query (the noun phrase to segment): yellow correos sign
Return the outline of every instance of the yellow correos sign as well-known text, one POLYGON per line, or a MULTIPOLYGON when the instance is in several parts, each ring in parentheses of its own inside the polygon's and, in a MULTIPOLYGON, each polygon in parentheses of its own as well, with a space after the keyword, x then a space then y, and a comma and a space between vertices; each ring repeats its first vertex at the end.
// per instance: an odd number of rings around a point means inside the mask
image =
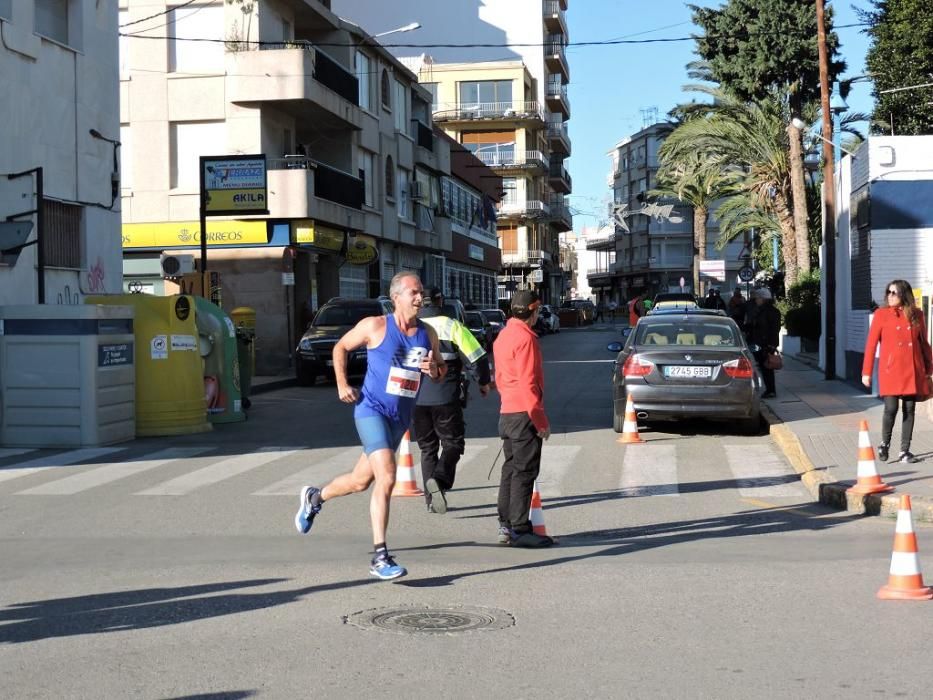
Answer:
MULTIPOLYGON (((174 248, 201 245, 200 224, 196 221, 178 222, 146 223, 122 224, 122 245, 123 249, 134 248, 174 248)), ((268 244, 267 225, 265 221, 207 221, 207 246, 212 247, 234 246, 250 244, 268 244)))

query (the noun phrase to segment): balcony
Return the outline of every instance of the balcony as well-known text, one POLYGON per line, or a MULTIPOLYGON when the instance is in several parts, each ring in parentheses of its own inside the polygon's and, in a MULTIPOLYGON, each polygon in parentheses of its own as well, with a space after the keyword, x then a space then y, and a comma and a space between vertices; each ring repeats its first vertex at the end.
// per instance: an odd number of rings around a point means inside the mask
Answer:
POLYGON ((523 251, 507 249, 502 251, 502 263, 504 267, 515 266, 543 265, 551 259, 550 253, 540 250, 529 250, 523 251))
POLYGON ((549 146, 554 153, 562 155, 567 158, 571 153, 571 142, 569 136, 567 125, 563 123, 552 122, 547 125, 547 133, 549 146))
POLYGON ((362 129, 362 113, 358 105, 358 84, 355 76, 323 52, 310 45, 305 45, 295 48, 275 48, 267 50, 231 52, 226 53, 226 89, 229 101, 240 104, 277 103, 276 107, 300 119, 312 120, 322 129, 362 129))
POLYGON ((565 120, 570 118, 570 105, 567 86, 559 81, 559 75, 557 80, 553 80, 549 77, 546 88, 546 97, 547 105, 551 112, 560 112, 563 116, 565 120))
POLYGON ((549 169, 549 182, 552 188, 562 193, 567 194, 572 191, 572 179, 568 172, 560 162, 551 162, 549 169))
POLYGON ((498 218, 543 218, 549 216, 549 208, 545 203, 539 200, 510 201, 506 200, 497 204, 498 218))
POLYGON ((501 150, 496 152, 486 151, 478 151, 474 155, 486 165, 492 168, 504 170, 531 170, 545 172, 548 167, 548 159, 541 151, 527 151, 523 152, 511 150, 501 150))
POLYGON ((551 34, 562 34, 566 37, 568 33, 565 12, 565 8, 560 0, 545 0, 543 15, 544 25, 551 34))
POLYGON ((610 283, 614 272, 607 266, 601 266, 601 267, 587 271, 587 281, 592 286, 599 286, 610 283))
POLYGON ((596 237, 587 238, 586 243, 586 250, 614 250, 616 241, 615 234, 609 234, 596 237))
POLYGON ((505 102, 459 104, 449 104, 439 105, 440 109, 433 114, 434 123, 445 122, 507 121, 512 122, 536 122, 544 125, 545 118, 541 105, 536 101, 513 101, 505 102))
POLYGON ((565 48, 565 39, 559 35, 549 35, 544 47, 545 59, 546 66, 552 71, 556 72, 559 71, 563 76, 564 81, 569 82, 570 78, 569 64, 566 57, 565 48))
POLYGON ((573 227, 572 215, 563 196, 552 196, 549 201, 549 206, 551 218, 554 223, 560 227, 570 231, 573 227))
POLYGON ((364 188, 362 180, 335 168, 308 158, 292 156, 284 158, 267 160, 270 215, 277 218, 312 218, 362 230, 365 225, 362 211, 364 188))

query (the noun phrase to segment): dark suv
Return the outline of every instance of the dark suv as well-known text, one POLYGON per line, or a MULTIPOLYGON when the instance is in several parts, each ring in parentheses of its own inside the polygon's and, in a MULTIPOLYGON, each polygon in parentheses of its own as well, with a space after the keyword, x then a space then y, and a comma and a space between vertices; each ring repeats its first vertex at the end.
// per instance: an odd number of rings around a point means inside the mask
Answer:
MULTIPOLYGON (((384 315, 393 311, 392 301, 385 297, 374 299, 347 299, 338 297, 330 300, 320 308, 300 340, 296 349, 296 372, 299 386, 312 386, 320 375, 333 378, 333 368, 332 351, 337 341, 365 317, 384 315)), ((365 374, 367 364, 365 348, 360 348, 351 352, 348 359, 348 375, 354 376, 365 374)))

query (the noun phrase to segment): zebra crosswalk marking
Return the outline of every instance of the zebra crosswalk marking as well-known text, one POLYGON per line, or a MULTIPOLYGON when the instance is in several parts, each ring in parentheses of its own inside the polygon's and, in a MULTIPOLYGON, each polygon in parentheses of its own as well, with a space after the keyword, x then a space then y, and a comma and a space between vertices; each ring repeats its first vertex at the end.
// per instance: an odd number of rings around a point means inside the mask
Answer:
POLYGON ((210 450, 210 447, 185 447, 181 448, 168 448, 154 453, 142 455, 140 459, 121 462, 116 462, 96 467, 19 492, 22 495, 72 495, 105 484, 129 477, 164 465, 173 461, 189 459, 210 450))
POLYGON ((123 450, 125 448, 115 447, 102 447, 98 448, 83 448, 48 456, 38 458, 6 467, 0 467, 0 482, 2 482, 21 477, 60 467, 69 466, 77 463, 94 459, 123 450))
POLYGON ((317 461, 312 465, 252 494, 260 496, 267 496, 298 495, 300 489, 308 484, 320 485, 325 483, 337 475, 351 471, 362 452, 360 447, 353 447, 321 461, 317 461))
POLYGON ((803 495, 803 490, 796 475, 784 462, 769 445, 723 445, 730 469, 735 477, 740 495, 744 497, 760 498, 789 497, 799 497, 803 495))
POLYGON ((538 483, 544 497, 551 497, 563 495, 562 485, 564 478, 572 467, 575 457, 581 451, 581 446, 570 446, 566 445, 552 446, 545 444, 542 450, 540 471, 538 479, 538 483))
POLYGON ((279 447, 272 446, 261 448, 254 452, 230 457, 139 492, 133 495, 184 495, 202 487, 217 483, 299 452, 304 448, 297 447, 279 447))
POLYGON ((620 489, 625 497, 663 496, 679 496, 676 450, 675 445, 659 445, 646 444, 626 447, 624 455, 620 483, 620 489))
POLYGON ((34 451, 33 448, 0 448, 0 459, 3 459, 9 457, 17 456, 28 453, 34 451))

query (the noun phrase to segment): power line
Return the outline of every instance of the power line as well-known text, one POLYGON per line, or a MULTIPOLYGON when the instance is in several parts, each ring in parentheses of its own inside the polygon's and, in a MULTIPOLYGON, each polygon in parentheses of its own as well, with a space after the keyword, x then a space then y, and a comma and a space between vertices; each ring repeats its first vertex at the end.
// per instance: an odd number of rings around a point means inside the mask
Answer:
POLYGON ((182 4, 173 6, 163 11, 161 11, 145 18, 133 21, 119 26, 120 30, 121 29, 154 19, 166 15, 172 12, 185 7, 194 3, 197 0, 188 0, 182 4))

